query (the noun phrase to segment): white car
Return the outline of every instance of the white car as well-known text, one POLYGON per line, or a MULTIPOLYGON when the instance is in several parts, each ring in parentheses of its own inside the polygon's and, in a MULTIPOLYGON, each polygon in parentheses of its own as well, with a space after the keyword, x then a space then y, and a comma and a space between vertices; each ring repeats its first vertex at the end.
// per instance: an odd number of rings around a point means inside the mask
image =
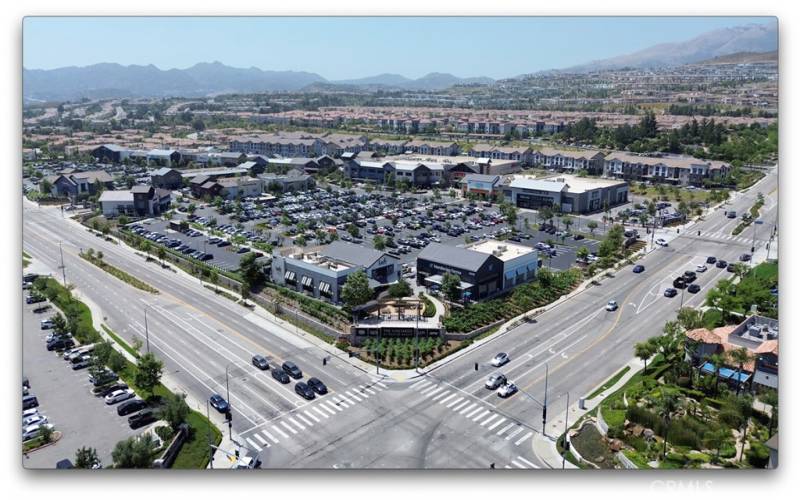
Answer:
POLYGON ((114 404, 132 398, 135 394, 133 390, 129 389, 121 389, 113 392, 109 394, 105 397, 105 403, 108 405, 114 404))
POLYGON ((39 409, 37 408, 33 408, 25 410, 22 413, 22 418, 23 420, 27 418, 35 415, 39 415, 39 409))
POLYGON ((518 389, 515 384, 511 383, 512 382, 507 382, 500 387, 497 392, 498 396, 503 398, 508 397, 514 394, 518 389))
POLYGON ((607 304, 606 306, 606 310, 609 311, 614 311, 618 309, 618 305, 617 301, 613 300, 610 300, 607 304))
POLYGON ((506 383, 506 378, 503 374, 499 373, 494 373, 488 377, 485 383, 485 387, 488 389, 493 390, 506 383))
POLYGON ((659 238, 655 240, 655 242, 656 244, 663 247, 667 247, 668 245, 667 241, 666 240, 662 238, 659 238))
POLYGON ((23 429, 22 434, 22 440, 25 441, 38 437, 43 427, 51 429, 55 428, 52 424, 48 424, 34 424, 27 427, 23 429))
POLYGON ((499 367, 510 361, 510 359, 507 353, 501 352, 494 357, 491 361, 492 366, 497 367, 499 367))
POLYGON ((34 415, 23 418, 22 423, 22 428, 26 428, 36 424, 45 424, 49 422, 46 416, 39 414, 34 415))
POLYGON ((697 266, 696 267, 696 272, 706 272, 707 270, 707 266, 705 265, 699 265, 697 266))

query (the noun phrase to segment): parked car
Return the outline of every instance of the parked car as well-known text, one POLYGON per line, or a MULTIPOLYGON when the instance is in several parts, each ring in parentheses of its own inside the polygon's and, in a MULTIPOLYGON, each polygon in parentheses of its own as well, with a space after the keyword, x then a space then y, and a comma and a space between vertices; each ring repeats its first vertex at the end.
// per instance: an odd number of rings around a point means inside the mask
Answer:
POLYGON ((308 379, 307 385, 315 392, 320 395, 327 394, 328 390, 325 384, 316 377, 313 377, 308 379))
POLYGON ((677 291, 675 288, 666 288, 664 292, 664 296, 669 298, 674 297, 676 296, 678 292, 677 291))
POLYGON ((695 272, 693 271, 688 270, 684 272, 683 277, 685 282, 687 283, 691 283, 696 280, 697 276, 695 272))
POLYGON ((56 337, 47 343, 46 347, 48 351, 61 350, 67 349, 72 347, 76 344, 74 342, 71 338, 65 337, 56 337))
POLYGON ((50 329, 54 327, 54 322, 52 318, 47 318, 49 319, 41 320, 40 323, 40 329, 45 330, 50 329))
POLYGON ((132 399, 124 402, 117 407, 117 412, 119 416, 123 416, 131 414, 139 411, 143 409, 147 406, 147 403, 141 399, 132 399))
POLYGON ((257 354, 252 357, 252 365, 262 370, 267 370, 269 367, 268 361, 263 355, 257 354))
POLYGON ((500 352, 494 356, 491 361, 492 366, 499 367, 509 362, 510 360, 508 354, 504 352, 500 352))
POLYGON ((37 414, 26 416, 28 417, 23 417, 22 422, 22 426, 23 428, 38 424, 44 424, 48 423, 48 419, 45 415, 37 414))
POLYGON ((282 365, 282 370, 290 376, 295 379, 299 379, 303 376, 302 372, 299 368, 294 362, 290 361, 285 361, 282 365))
POLYGON ((606 310, 609 311, 616 311, 618 308, 618 304, 616 300, 610 300, 606 305, 606 310))
POLYGON ((72 362, 72 370, 78 370, 83 369, 89 367, 91 364, 91 359, 92 359, 90 355, 83 355, 78 358, 72 362))
POLYGON ((288 384, 290 381, 288 374, 280 368, 275 367, 271 372, 273 378, 284 384, 288 384))
POLYGON ((131 398, 135 396, 134 390, 129 389, 115 391, 109 394, 104 398, 107 405, 111 405, 131 398))
POLYGON ((641 273, 645 271, 645 267, 642 265, 635 265, 633 268, 633 272, 636 273, 641 273))
POLYGON ((310 400, 315 399, 315 394, 313 389, 308 386, 305 382, 298 382, 295 386, 295 392, 299 395, 305 399, 310 400))
POLYGON ((683 277, 679 277, 674 280, 673 281, 673 287, 677 289, 681 289, 686 288, 687 283, 683 277))
POLYGON ((730 272, 735 272, 736 270, 736 265, 733 263, 729 263, 726 268, 727 271, 730 272))
POLYGON ((510 396, 517 392, 518 389, 516 385, 510 382, 506 382, 498 389, 497 393, 501 398, 505 398, 510 396))
POLYGON ((135 414, 128 418, 128 424, 132 429, 136 429, 143 426, 156 421, 157 419, 155 413, 152 409, 146 409, 135 414))
POLYGON ((35 395, 29 395, 31 394, 22 397, 22 409, 25 410, 36 408, 40 405, 35 395))
POLYGON ((489 376, 485 382, 485 387, 488 389, 493 390, 506 383, 507 379, 502 373, 494 373, 489 376))
POLYGON ((55 427, 51 424, 44 423, 46 424, 34 424, 30 426, 24 428, 22 432, 22 440, 25 441, 38 437, 44 427, 49 427, 47 428, 52 429, 55 427))
POLYGON ((211 406, 221 413, 227 413, 230 409, 229 403, 219 394, 213 394, 209 399, 211 406))

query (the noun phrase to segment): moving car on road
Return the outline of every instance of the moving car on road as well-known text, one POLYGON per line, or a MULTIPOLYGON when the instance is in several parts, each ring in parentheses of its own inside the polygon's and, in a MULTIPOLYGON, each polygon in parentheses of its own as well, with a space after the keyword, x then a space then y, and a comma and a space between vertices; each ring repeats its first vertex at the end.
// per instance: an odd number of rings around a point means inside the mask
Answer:
POLYGON ((314 390, 309 387, 305 382, 298 382, 295 386, 295 392, 299 395, 305 399, 310 400, 314 400, 315 396, 314 390))
POLYGON ((678 292, 677 291, 675 288, 666 288, 664 292, 664 296, 669 298, 674 297, 676 296, 678 292))
POLYGON ((707 271, 707 266, 705 265, 700 265, 696 266, 696 272, 698 272, 702 273, 707 271))
POLYGON ((252 365, 262 370, 268 370, 269 366, 267 359, 263 355, 257 354, 252 357, 252 365))
POLYGON ((504 352, 499 352, 491 361, 492 366, 497 367, 501 366, 509 362, 510 360, 508 354, 504 352))
POLYGON ((325 384, 316 377, 313 377, 308 380, 307 385, 316 393, 322 395, 327 394, 328 390, 325 384))
POLYGON ((288 375, 295 379, 299 379, 303 376, 302 372, 299 368, 294 362, 290 361, 283 362, 282 368, 288 375))
POLYGON ((706 263, 709 264, 714 264, 717 262, 717 258, 713 256, 709 256, 708 258, 707 256, 706 263))
POLYGON ((666 240, 662 238, 659 238, 655 240, 655 242, 656 244, 663 247, 667 247, 669 246, 667 241, 666 240))
POLYGON ((501 398, 505 398, 510 396, 517 392, 518 389, 516 385, 510 382, 506 382, 498 389, 497 393, 501 398))
POLYGON ((701 287, 698 285, 694 283, 690 285, 689 285, 687 289, 688 292, 691 293, 697 293, 700 291, 701 287))
POLYGON ((739 256, 739 260, 742 262, 747 262, 751 260, 751 255, 746 253, 739 256))
POLYGON ((645 271, 645 266, 641 265, 635 265, 633 268, 633 272, 636 273, 641 273, 645 271))
POLYGON ((286 372, 281 369, 276 367, 271 372, 273 378, 284 384, 288 384, 290 381, 290 379, 286 372))
POLYGON ((609 311, 616 311, 618 308, 618 304, 616 300, 610 300, 606 305, 606 310, 609 311))
POLYGON ((495 373, 490 375, 487 379, 485 383, 485 388, 492 390, 496 389, 502 385, 506 383, 507 379, 502 373, 495 373))
POLYGON ((211 406, 215 408, 219 413, 226 413, 230 408, 229 404, 222 396, 218 394, 213 394, 209 399, 211 406))

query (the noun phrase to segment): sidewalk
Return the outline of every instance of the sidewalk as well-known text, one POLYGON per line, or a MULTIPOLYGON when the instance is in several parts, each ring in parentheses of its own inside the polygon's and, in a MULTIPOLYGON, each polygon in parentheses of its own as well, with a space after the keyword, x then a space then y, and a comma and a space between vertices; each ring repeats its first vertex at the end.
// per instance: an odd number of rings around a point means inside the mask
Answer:
MULTIPOLYGON (((540 433, 535 434, 532 443, 533 453, 549 467, 553 469, 562 469, 562 458, 556 447, 556 441, 564 431, 565 426, 563 416, 558 416, 547 422, 548 436, 544 436, 540 433)), ((637 373, 645 366, 640 359, 635 358, 615 372, 610 378, 627 366, 631 367, 614 385, 604 390, 592 399, 584 401, 584 408, 580 409, 580 398, 569 406, 568 413, 567 428, 571 427, 584 416, 596 408, 605 398, 618 390, 623 386, 637 373)), ((587 392, 590 394, 604 385, 608 378, 587 392)), ((578 467, 566 460, 565 468, 576 469, 578 467)))

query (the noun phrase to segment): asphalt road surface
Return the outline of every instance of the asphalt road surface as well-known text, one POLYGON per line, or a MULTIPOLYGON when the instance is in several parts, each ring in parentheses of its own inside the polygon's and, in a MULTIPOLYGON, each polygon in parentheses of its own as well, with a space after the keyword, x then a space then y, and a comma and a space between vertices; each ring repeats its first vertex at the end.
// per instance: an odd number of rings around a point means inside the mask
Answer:
MULTIPOLYGON (((636 275, 627 267, 526 324, 471 349, 450 362, 410 380, 397 382, 385 373, 366 372, 335 355, 324 367, 321 359, 329 354, 281 321, 273 322, 203 288, 197 279, 163 269, 124 246, 107 243, 61 215, 58 209, 41 208, 23 201, 23 248, 60 279, 59 240, 63 246, 67 280, 102 312, 106 324, 128 341, 137 337, 145 342, 145 307, 151 348, 166 364, 166 380, 188 394, 197 407, 213 393, 226 394, 226 368, 234 418, 233 437, 263 458, 264 468, 486 468, 493 462, 496 468, 545 468, 533 451, 531 440, 542 428, 542 411, 537 401, 544 401, 547 365, 548 436, 560 433, 567 392, 572 401, 587 394, 633 358, 633 344, 660 333, 665 321, 674 318, 682 297, 665 298, 662 291, 679 275, 712 255, 731 261, 749 251, 753 240, 750 228, 737 238, 729 234, 739 221, 725 218, 720 209, 678 235, 675 230, 660 230, 655 236, 670 239, 669 247, 656 249, 639 261, 647 271, 636 275), (306 377, 315 376, 327 383, 332 392, 308 402, 293 393, 294 382, 284 386, 249 363, 254 353, 266 355, 271 365, 288 359, 297 362, 306 377), (160 290, 158 296, 138 291, 77 257, 80 248, 102 250, 108 262, 133 274, 160 290), (524 391, 504 400, 482 386, 486 378, 493 371, 501 371, 524 391), (499 370, 488 366, 489 359, 500 351, 509 353, 511 361, 499 370), (612 299, 620 304, 618 311, 605 312, 605 304, 612 299)), ((745 193, 737 195, 726 208, 742 213, 754 203, 758 191, 767 196, 755 242, 762 250, 777 220, 777 172, 773 172, 745 193)), ((712 267, 697 276, 702 292, 683 295, 684 305, 700 305, 707 291, 728 272, 712 267)), ((219 415, 211 415, 226 431, 219 415)))

